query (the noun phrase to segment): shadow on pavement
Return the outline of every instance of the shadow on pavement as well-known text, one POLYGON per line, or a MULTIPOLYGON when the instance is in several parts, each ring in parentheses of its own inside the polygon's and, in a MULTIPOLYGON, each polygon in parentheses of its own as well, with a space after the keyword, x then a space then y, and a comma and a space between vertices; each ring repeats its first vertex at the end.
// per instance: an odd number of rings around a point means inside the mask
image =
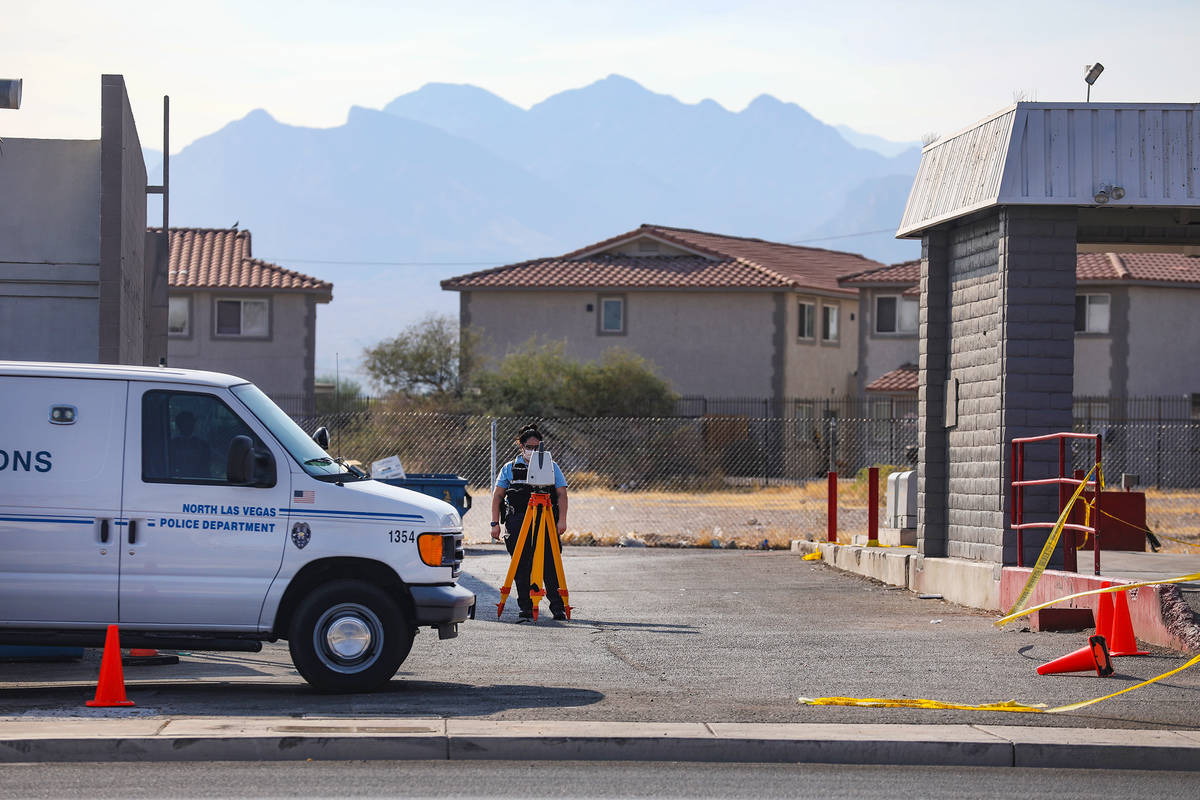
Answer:
MULTIPOLYGON (((604 699, 605 694, 592 690, 531 684, 474 686, 468 684, 404 679, 403 672, 384 687, 372 693, 339 695, 318 693, 297 676, 294 683, 258 683, 244 682, 170 683, 140 682, 126 685, 127 695, 141 708, 171 715, 234 716, 290 716, 321 713, 449 717, 486 715, 525 708, 568 708, 592 705, 604 699)), ((20 715, 32 712, 62 713, 65 709, 81 708, 95 689, 81 685, 48 687, 26 686, 3 689, 4 713, 20 715)))

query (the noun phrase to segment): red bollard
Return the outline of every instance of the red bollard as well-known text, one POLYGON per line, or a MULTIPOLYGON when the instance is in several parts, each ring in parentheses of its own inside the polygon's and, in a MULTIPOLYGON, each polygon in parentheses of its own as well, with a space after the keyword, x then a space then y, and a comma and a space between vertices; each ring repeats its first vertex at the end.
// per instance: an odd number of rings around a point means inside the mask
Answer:
POLYGON ((837 543, 837 471, 832 471, 828 473, 828 481, 827 496, 828 500, 827 517, 827 538, 828 542, 837 543))
POLYGON ((879 496, 878 483, 879 471, 877 467, 871 467, 868 471, 868 546, 879 546, 878 535, 878 504, 879 496))

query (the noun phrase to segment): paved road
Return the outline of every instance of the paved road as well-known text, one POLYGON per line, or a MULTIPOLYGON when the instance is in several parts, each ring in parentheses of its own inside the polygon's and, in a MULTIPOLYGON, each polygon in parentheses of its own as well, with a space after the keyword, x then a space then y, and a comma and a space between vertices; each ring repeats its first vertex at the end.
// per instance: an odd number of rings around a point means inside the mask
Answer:
POLYGON ((855 798, 889 800, 898 797, 956 800, 965 796, 985 800, 1009 800, 1020 797, 1052 797, 1058 800, 1134 797, 1184 798, 1195 795, 1195 773, 993 768, 882 767, 814 765, 587 762, 524 763, 504 762, 376 762, 145 764, 40 764, 0 765, 0 794, 7 798, 53 798, 82 795, 95 800, 133 798, 282 797, 406 797, 587 798, 610 797, 769 798, 855 798))
MULTIPOLYGON (((1082 634, 1039 634, 992 627, 993 616, 895 590, 780 552, 588 548, 567 548, 566 567, 576 612, 571 623, 515 624, 515 600, 498 623, 492 610, 508 560, 498 546, 471 549, 463 582, 479 594, 480 619, 463 625, 459 639, 441 642, 423 631, 399 676, 383 691, 370 695, 335 697, 315 695, 292 671, 284 644, 271 645, 259 654, 194 654, 178 666, 126 669, 130 696, 139 704, 136 712, 107 712, 115 715, 481 717, 497 719, 877 723, 934 723, 1200 729, 1200 667, 1078 713, 1053 715, 798 706, 797 695, 929 697, 969 704, 1014 699, 1027 703, 1059 704, 1108 694, 1181 664, 1175 654, 1117 661, 1118 675, 1104 680, 1092 675, 1038 677, 1034 666, 1082 645, 1082 634)), ((48 716, 97 714, 81 707, 94 688, 95 660, 83 665, 0 665, 0 715, 48 716)))

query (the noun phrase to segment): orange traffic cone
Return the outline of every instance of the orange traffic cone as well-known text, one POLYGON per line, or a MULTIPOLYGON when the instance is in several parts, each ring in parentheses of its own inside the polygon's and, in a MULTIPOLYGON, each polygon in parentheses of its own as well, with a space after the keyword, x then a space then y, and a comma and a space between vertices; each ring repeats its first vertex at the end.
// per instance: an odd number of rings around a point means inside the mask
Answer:
POLYGON ((1095 669, 1098 676, 1107 676, 1113 674, 1113 669, 1104 637, 1100 636, 1091 636, 1086 646, 1052 661, 1037 667, 1036 672, 1040 675, 1065 673, 1087 671, 1095 669))
POLYGON ((1131 620, 1126 591, 1111 593, 1114 595, 1111 637, 1109 639, 1112 643, 1111 656, 1139 656, 1148 655, 1148 651, 1139 651, 1137 644, 1131 620))
POLYGON ((118 625, 108 625, 95 699, 85 702, 90 707, 134 706, 134 702, 126 698, 124 685, 119 642, 118 625))
MULTIPOLYGON (((1112 641, 1113 602, 1112 593, 1103 593, 1098 596, 1098 608, 1096 618, 1097 623, 1095 635, 1104 637, 1108 641, 1112 641)), ((1101 588, 1109 588, 1112 584, 1108 581, 1101 582, 1101 588)))

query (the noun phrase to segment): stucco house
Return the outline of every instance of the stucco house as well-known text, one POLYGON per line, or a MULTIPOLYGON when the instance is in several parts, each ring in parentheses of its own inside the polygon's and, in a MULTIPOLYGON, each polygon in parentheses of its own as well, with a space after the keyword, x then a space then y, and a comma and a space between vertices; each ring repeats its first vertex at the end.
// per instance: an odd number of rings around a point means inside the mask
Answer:
POLYGON ((170 232, 169 289, 167 330, 168 362, 171 366, 219 371, 248 378, 273 398, 295 404, 313 396, 317 305, 332 301, 332 284, 252 257, 250 231, 239 229, 172 228, 170 232))
MULTIPOLYGON (((1200 327, 1195 324, 1195 310, 1200 304, 1200 257, 1168 252, 1079 252, 1076 257, 1074 361, 1074 395, 1096 397, 1174 396, 1200 395, 1200 327)), ((842 276, 840 286, 859 288, 858 391, 876 397, 916 396, 918 343, 916 320, 920 293, 920 261, 912 261, 842 276)))
POLYGON ((857 287, 839 285, 838 276, 884 266, 855 254, 648 224, 559 256, 496 267, 442 281, 443 289, 460 292, 460 324, 480 332, 484 357, 499 358, 536 335, 542 340, 565 340, 568 356, 581 360, 597 360, 609 347, 620 346, 647 358, 678 394, 714 397, 750 396, 767 398, 843 396, 852 390, 859 335, 857 287))

